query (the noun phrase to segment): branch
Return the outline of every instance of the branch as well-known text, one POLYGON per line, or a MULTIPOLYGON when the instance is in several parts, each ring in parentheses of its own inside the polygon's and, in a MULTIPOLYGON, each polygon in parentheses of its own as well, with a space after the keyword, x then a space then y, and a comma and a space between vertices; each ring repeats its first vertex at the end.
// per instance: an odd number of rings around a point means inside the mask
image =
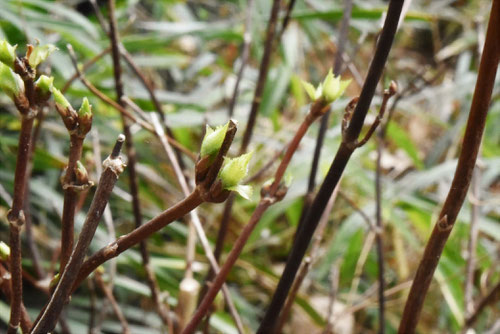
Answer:
POLYGON ((326 177, 310 207, 305 217, 302 228, 297 231, 297 235, 288 258, 287 263, 270 305, 257 333, 261 334, 273 332, 277 316, 281 310, 312 237, 332 192, 337 185, 346 166, 357 144, 357 139, 361 131, 362 126, 386 62, 396 31, 403 3, 401 0, 391 0, 386 18, 368 74, 350 123, 342 142, 332 163, 326 177))
POLYGON ((261 102, 269 68, 271 55, 273 50, 273 44, 275 40, 275 34, 280 4, 280 0, 273 0, 270 18, 268 22, 265 42, 264 47, 264 53, 260 65, 258 79, 250 112, 248 118, 247 124, 241 144, 240 153, 245 153, 247 149, 251 139, 255 125, 257 116, 261 102))
POLYGON ((227 132, 221 147, 214 161, 210 167, 204 180, 200 182, 192 193, 184 199, 147 222, 129 233, 120 237, 114 242, 102 248, 84 262, 73 285, 73 290, 75 290, 83 280, 102 264, 108 260, 117 256, 138 243, 177 219, 182 217, 197 207, 203 202, 220 202, 228 198, 229 192, 224 191, 221 193, 217 187, 213 187, 215 178, 216 178, 221 167, 224 157, 227 153, 232 142, 236 131, 235 123, 230 122, 227 132))
POLYGON ((425 297, 446 242, 453 227, 468 190, 481 142, 500 57, 500 8, 500 0, 493 0, 492 8, 484 48, 479 68, 478 76, 465 133, 463 139, 463 143, 457 166, 450 190, 440 212, 438 221, 433 230, 416 273, 404 310, 398 333, 411 334, 415 332, 425 297))
POLYGON ((500 300, 500 282, 498 282, 483 299, 481 299, 477 306, 476 306, 474 310, 467 318, 465 322, 466 328, 472 327, 477 320, 479 315, 487 306, 495 303, 500 300))
POLYGON ((261 189, 261 199, 257 207, 254 211, 249 221, 233 245, 232 249, 220 271, 216 276, 209 289, 200 304, 195 314, 187 326, 183 329, 182 334, 190 334, 194 332, 202 319, 209 310, 218 292, 221 288, 231 270, 244 247, 253 230, 266 210, 273 204, 281 200, 286 194, 286 187, 281 182, 285 172, 301 140, 312 123, 318 118, 324 114, 329 106, 324 100, 320 99, 312 104, 310 110, 291 141, 282 160, 275 173, 272 184, 261 189))
POLYGON ((82 265, 87 250, 94 235, 114 186, 119 176, 123 171, 124 165, 119 155, 124 140, 124 136, 120 134, 111 154, 103 163, 105 169, 102 174, 96 191, 78 240, 64 271, 50 300, 40 317, 37 323, 35 323, 31 333, 36 334, 48 333, 53 330, 65 304, 69 301, 72 286, 82 265))
MULTIPOLYGON (((78 65, 76 56, 72 47, 69 43, 67 47, 70 54, 73 65, 77 71, 81 82, 96 96, 102 101, 108 105, 112 107, 118 111, 123 115, 135 123, 139 124, 142 128, 154 134, 154 129, 152 125, 145 121, 140 118, 138 118, 102 92, 89 81, 80 70, 78 65)), ((191 160, 195 160, 196 156, 189 150, 172 138, 168 137, 170 144, 181 151, 188 156, 191 160)))
POLYGON ((28 61, 25 57, 16 59, 14 65, 16 73, 20 75, 24 82, 25 87, 25 91, 14 98, 15 104, 21 115, 21 126, 17 154, 16 166, 14 180, 14 189, 12 206, 7 215, 10 226, 10 252, 11 291, 12 295, 10 318, 8 333, 16 333, 21 319, 22 293, 22 265, 21 242, 20 235, 22 226, 25 224, 25 218, 23 210, 26 190, 29 177, 28 171, 28 167, 30 160, 32 140, 32 131, 34 120, 38 112, 39 108, 36 98, 34 84, 35 72, 29 66, 28 61))
POLYGON ((127 334, 131 334, 130 329, 128 323, 115 298, 112 291, 108 285, 103 281, 102 275, 98 270, 95 276, 95 280, 97 284, 111 304, 112 308, 122 327, 122 333, 127 334))
POLYGON ((236 82, 234 87, 232 96, 229 104, 228 111, 228 115, 230 119, 233 115, 234 111, 239 92, 239 87, 243 76, 244 70, 248 62, 249 57, 250 53, 250 47, 252 39, 251 32, 252 34, 252 17, 254 9, 254 0, 248 0, 247 3, 243 41, 242 51, 241 58, 241 64, 237 74, 236 82))

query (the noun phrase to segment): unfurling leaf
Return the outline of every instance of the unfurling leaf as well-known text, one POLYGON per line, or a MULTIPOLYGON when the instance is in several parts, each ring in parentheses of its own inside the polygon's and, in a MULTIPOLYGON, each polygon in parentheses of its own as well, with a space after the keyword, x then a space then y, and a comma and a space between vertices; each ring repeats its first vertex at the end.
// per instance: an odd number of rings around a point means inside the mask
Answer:
POLYGON ((36 46, 32 48, 31 52, 29 52, 28 58, 28 62, 30 66, 34 69, 41 63, 45 61, 51 53, 57 49, 54 45, 50 44, 45 44, 47 45, 36 46))
POLYGON ((19 95, 24 93, 25 89, 24 83, 20 76, 17 74, 9 67, 3 63, 0 63, 0 88, 12 99, 17 98, 19 95))
POLYGON ((2 40, 1 42, 0 40, 0 62, 4 63, 6 65, 11 68, 13 68, 14 63, 17 56, 15 51, 17 47, 17 45, 11 46, 6 40, 2 40))
POLYGON ((206 130, 205 136, 202 142, 200 152, 201 157, 209 156, 214 157, 218 152, 224 140, 229 124, 229 122, 224 125, 219 126, 214 129, 207 125, 206 130))

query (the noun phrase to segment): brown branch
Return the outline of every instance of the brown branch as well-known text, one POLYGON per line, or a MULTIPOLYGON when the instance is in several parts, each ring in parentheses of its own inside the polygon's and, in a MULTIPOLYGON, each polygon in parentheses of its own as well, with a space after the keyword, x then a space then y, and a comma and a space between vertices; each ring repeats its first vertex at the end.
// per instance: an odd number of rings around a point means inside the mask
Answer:
POLYGON ((280 4, 280 0, 273 0, 270 18, 268 22, 265 42, 264 47, 264 53, 260 65, 258 79, 249 115, 240 150, 240 153, 245 153, 247 149, 251 139, 255 125, 257 116, 260 106, 270 64, 271 55, 273 50, 273 44, 275 40, 275 34, 280 4))
MULTIPOLYGON (((480 212, 481 210, 479 205, 475 201, 471 201, 471 206, 470 229, 467 248, 467 257, 466 272, 464 293, 465 307, 465 313, 469 316, 474 310, 473 291, 474 281, 474 274, 476 263, 476 253, 478 233, 478 225, 480 212)), ((472 179, 471 188, 471 195, 476 199, 480 200, 480 187, 481 171, 477 163, 472 179)))
POLYGON ((66 82, 61 90, 63 94, 69 89, 73 82, 77 79, 79 79, 80 74, 79 73, 79 71, 82 72, 84 73, 92 66, 111 51, 111 47, 107 47, 107 48, 103 50, 98 54, 93 57, 83 64, 80 69, 73 74, 66 82))
POLYGON ((292 12, 296 2, 296 0, 289 0, 288 3, 286 11, 285 16, 283 19, 281 27, 279 32, 277 36, 280 36, 278 37, 279 41, 281 39, 289 24, 292 12))
MULTIPOLYGON (((41 279, 45 277, 46 273, 41 263, 41 256, 38 248, 33 236, 33 225, 32 218, 29 206, 30 200, 30 182, 26 183, 24 206, 25 226, 26 238, 34 269, 38 278, 41 279)), ((46 113, 42 107, 41 111, 37 115, 37 122, 34 130, 33 131, 31 147, 28 166, 27 169, 27 175, 28 179, 31 178, 33 165, 33 155, 36 147, 36 143, 39 137, 41 129, 41 126, 45 118, 46 113)))
MULTIPOLYGON (((152 125, 131 113, 126 109, 102 92, 89 81, 85 76, 79 69, 76 56, 72 47, 69 43, 67 47, 71 57, 73 64, 78 73, 80 81, 97 97, 102 101, 115 109, 130 120, 140 125, 144 129, 154 134, 154 129, 152 125)), ((181 144, 174 139, 168 136, 169 143, 174 147, 178 149, 182 152, 192 160, 196 160, 196 156, 192 152, 186 148, 181 144)))
MULTIPOLYGON (((12 304, 11 281, 11 275, 4 266, 0 263, 0 289, 8 301, 12 304)), ((32 324, 29 315, 26 310, 25 306, 21 303, 21 309, 20 326, 23 332, 24 333, 28 333, 31 328, 32 324)))
POLYGON ((228 115, 230 119, 233 115, 234 111, 239 92, 239 87, 243 76, 244 70, 248 62, 250 54, 250 49, 252 38, 251 34, 252 32, 252 17, 254 9, 254 0, 248 0, 247 3, 244 31, 243 38, 243 42, 241 56, 241 62, 240 67, 238 71, 236 80, 231 99, 229 104, 228 111, 228 115))
MULTIPOLYGON (((121 44, 118 33, 115 12, 115 0, 108 0, 109 18, 109 35, 111 46, 115 84, 116 98, 118 104, 125 109, 126 105, 122 99, 124 96, 122 77, 122 70, 119 57, 123 54, 136 72, 139 77, 144 83, 148 91, 152 92, 151 88, 147 83, 141 73, 135 65, 129 55, 121 44)), ((132 198, 132 208, 136 230, 142 225, 142 216, 139 196, 138 181, 136 169, 137 159, 131 131, 127 119, 122 115, 123 128, 126 140, 126 152, 128 160, 129 180, 130 191, 132 198)), ((143 267, 146 273, 148 285, 150 289, 153 302, 159 315, 165 326, 171 327, 170 319, 159 297, 159 290, 156 278, 150 266, 150 258, 146 240, 142 240, 139 244, 143 267)), ((159 106, 154 94, 150 93, 155 105, 159 106)), ((101 13, 97 9, 96 13, 101 13)))
MULTIPOLYGON (((155 116, 152 116, 152 123, 166 153, 173 166, 177 179, 185 196, 188 196, 190 191, 185 177, 182 171, 178 161, 171 147, 166 139, 166 135, 155 116)), ((220 269, 215 256, 211 249, 209 242, 203 229, 202 224, 196 210, 192 210, 190 213, 191 219, 190 224, 191 224, 201 243, 212 270, 216 273, 218 273, 220 269)), ((239 333, 244 333, 243 325, 240 317, 232 300, 229 289, 226 285, 223 285, 222 292, 227 305, 234 320, 239 333)), ((190 274, 188 271, 185 277, 192 277, 192 270, 190 274)), ((189 257, 194 261, 194 253, 189 257)), ((194 252, 194 245, 191 247, 194 252)))
POLYGON ((131 333, 128 323, 110 288, 103 280, 102 275, 99 271, 96 271, 95 278, 96 283, 103 292, 105 296, 109 301, 115 314, 119 321, 122 327, 122 333, 127 334, 131 333))
MULTIPOLYGON (((301 227, 308 209, 312 203, 314 189, 316 185, 316 178, 324 140, 328 126, 330 113, 329 109, 326 114, 322 117, 318 133, 309 175, 308 186, 304 201, 304 204, 297 229, 298 232, 301 227)), ((352 0, 344 0, 344 5, 342 19, 339 30, 339 34, 333 68, 333 73, 337 76, 341 74, 344 50, 347 42, 352 9, 352 0)))
POLYGON ((253 230, 266 210, 273 204, 282 199, 286 194, 286 188, 281 182, 284 174, 292 158, 298 147, 301 140, 312 123, 324 113, 329 106, 322 100, 318 100, 312 104, 309 112, 292 139, 282 160, 275 173, 273 183, 269 186, 264 187, 261 191, 261 199, 257 207, 254 211, 249 221, 233 245, 232 249, 220 271, 216 276, 210 287, 200 304, 195 314, 187 326, 183 329, 182 334, 190 334, 194 332, 202 319, 209 310, 218 292, 221 288, 231 270, 244 247, 253 230))
POLYGON ((500 299, 500 282, 498 282, 490 291, 485 297, 481 299, 477 305, 474 310, 467 318, 465 322, 465 327, 472 327, 477 320, 480 314, 486 307, 499 301, 500 299))
POLYGON ((428 241, 423 255, 415 276, 405 307, 399 329, 399 333, 410 334, 415 332, 425 297, 442 253, 443 249, 456 220, 459 211, 463 204, 470 182, 481 142, 500 57, 500 8, 500 0, 493 0, 492 7, 484 48, 479 68, 477 80, 465 133, 463 139, 463 143, 457 166, 450 190, 444 203, 437 222, 428 241))
POLYGON ((29 66, 26 58, 21 59, 17 58, 14 64, 15 72, 20 75, 24 82, 25 88, 25 92, 13 98, 16 106, 21 115, 21 126, 17 154, 16 166, 14 180, 14 189, 12 206, 7 215, 10 226, 10 254, 11 290, 12 296, 10 318, 9 325, 7 333, 16 333, 21 319, 22 293, 22 284, 21 241, 20 236, 22 227, 25 223, 25 218, 23 210, 26 190, 29 176, 28 171, 32 141, 32 131, 34 120, 38 112, 38 104, 36 100, 34 85, 34 81, 35 73, 29 66))
POLYGON ((221 147, 214 161, 210 167, 205 178, 197 184, 196 188, 190 195, 144 224, 127 234, 120 237, 114 242, 104 247, 84 262, 73 285, 73 290, 75 290, 83 280, 102 264, 108 260, 117 256, 126 250, 144 240, 173 221, 182 217, 200 205, 203 201, 212 202, 223 202, 228 196, 229 192, 223 191, 214 186, 214 182, 222 165, 224 158, 227 153, 235 135, 236 129, 235 123, 230 122, 227 132, 221 147))
POLYGON ((398 23, 401 13, 403 1, 399 0, 391 0, 388 9, 384 24, 368 74, 348 127, 324 181, 305 216, 302 226, 297 232, 288 260, 269 307, 257 333, 260 334, 272 332, 276 322, 276 316, 281 310, 312 237, 332 192, 338 183, 347 164, 352 154, 357 147, 357 141, 377 85, 382 73, 397 30, 398 23))
POLYGON ((332 194, 319 223, 317 231, 316 230, 314 241, 309 254, 304 260, 301 266, 291 289, 288 297, 281 313, 279 321, 275 331, 276 334, 281 333, 284 325, 289 315, 295 300, 297 294, 301 286, 311 267, 313 266, 317 259, 320 246, 328 221, 328 219, 339 192, 339 186, 337 186, 332 194))
POLYGON ((38 320, 34 325, 31 333, 36 334, 48 333, 53 330, 65 304, 68 302, 72 287, 83 262, 87 250, 94 235, 115 184, 119 176, 123 172, 124 166, 119 154, 125 138, 120 134, 111 154, 103 163, 105 169, 102 174, 92 202, 78 240, 64 271, 61 276, 56 288, 44 310, 38 320))

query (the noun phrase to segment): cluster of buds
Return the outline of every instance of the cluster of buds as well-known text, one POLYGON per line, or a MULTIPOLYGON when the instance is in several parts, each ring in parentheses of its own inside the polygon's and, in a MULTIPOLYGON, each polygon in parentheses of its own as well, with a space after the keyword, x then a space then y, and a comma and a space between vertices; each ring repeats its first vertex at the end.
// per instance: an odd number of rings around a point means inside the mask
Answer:
POLYGON ((81 138, 84 138, 91 128, 93 115, 92 112, 92 108, 87 98, 84 98, 81 106, 78 112, 75 110, 61 92, 57 88, 53 87, 52 92, 54 99, 56 109, 61 116, 64 123, 71 135, 75 135, 81 138))
POLYGON ((316 113, 315 117, 316 116, 320 116, 325 113, 328 109, 330 104, 339 98, 344 92, 352 80, 341 80, 340 76, 335 77, 333 74, 332 69, 330 69, 327 75, 322 83, 315 87, 310 83, 302 80, 302 84, 306 92, 313 103, 313 107, 311 109, 311 113, 316 113))
POLYGON ((47 59, 50 54, 57 48, 51 44, 34 46, 28 44, 26 56, 19 59, 16 54, 17 45, 12 45, 3 39, 0 43, 0 87, 14 102, 23 115, 29 115, 29 112, 34 110, 33 104, 43 105, 50 97, 51 88, 53 79, 42 75, 35 83, 36 67, 47 59))
POLYGON ((229 158, 225 156, 233 140, 236 129, 236 125, 234 121, 230 121, 223 126, 219 126, 214 129, 207 125, 204 139, 203 139, 200 151, 200 156, 196 164, 195 170, 197 187, 205 201, 212 202, 221 202, 225 200, 231 191, 235 191, 243 197, 249 199, 253 190, 250 186, 241 184, 242 180, 248 175, 248 166, 252 153, 247 153, 235 158, 229 158))

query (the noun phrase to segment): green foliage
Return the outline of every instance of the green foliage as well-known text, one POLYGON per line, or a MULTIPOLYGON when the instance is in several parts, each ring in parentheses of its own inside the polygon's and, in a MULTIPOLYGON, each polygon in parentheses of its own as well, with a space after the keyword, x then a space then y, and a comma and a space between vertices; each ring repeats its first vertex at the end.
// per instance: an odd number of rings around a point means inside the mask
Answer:
MULTIPOLYGON (((396 80, 402 93, 392 112, 381 162, 387 298, 387 323, 396 328, 401 314, 400 301, 406 299, 405 283, 411 279, 453 175, 477 73, 482 29, 477 29, 487 20, 489 7, 480 1, 455 2, 439 0, 427 3, 413 2, 399 31, 385 71, 386 81, 396 80)), ((228 127, 208 128, 202 139, 204 124, 226 124, 227 109, 240 63, 247 1, 190 2, 170 0, 166 1, 117 1, 117 18, 122 42, 154 88, 169 127, 178 141, 196 154, 201 143, 200 156, 217 154, 228 127)), ((327 74, 335 56, 342 1, 297 1, 290 22, 273 54, 252 143, 253 155, 248 173, 250 177, 271 160, 293 136, 307 111, 307 98, 334 100, 319 166, 329 166, 340 142, 342 111, 349 100, 358 96, 374 50, 386 2, 355 2, 348 36, 342 78, 327 74), (318 88, 307 82, 321 83, 318 88)), ((123 131, 120 113, 91 94, 77 79, 61 94, 63 86, 75 72, 65 46, 71 42, 81 65, 105 50, 110 43, 93 13, 81 13, 71 2, 47 0, 0 0, 0 86, 5 93, 0 93, 0 221, 12 204, 6 195, 12 195, 20 120, 10 98, 24 91, 24 83, 12 70, 16 53, 21 56, 26 52, 26 43, 41 40, 31 53, 29 61, 39 74, 35 87, 52 92, 55 102, 63 109, 84 100, 77 116, 85 120, 92 115, 93 129, 85 140, 81 162, 92 181, 98 181, 98 165, 110 152, 117 135, 123 131), (99 142, 100 156, 94 149, 99 142)), ((370 333, 379 326, 373 296, 377 282, 375 247, 370 250, 359 278, 354 273, 370 229, 358 209, 375 221, 374 173, 377 143, 374 139, 355 153, 347 166, 339 190, 358 206, 354 208, 339 195, 330 214, 319 252, 295 303, 291 320, 300 318, 310 331, 320 331, 325 322, 322 307, 311 297, 329 295, 331 266, 340 264, 340 281, 336 295, 338 302, 353 305, 357 331, 370 333), (353 279, 359 279, 358 288, 351 292, 353 279)), ((428 296, 419 330, 423 333, 459 332, 464 315, 464 276, 472 203, 479 203, 477 258, 473 295, 476 303, 485 288, 499 278, 500 213, 497 206, 500 164, 500 125, 499 78, 488 117, 480 167, 479 194, 469 194, 442 258, 428 296)), ((307 133, 289 167, 294 177, 284 201, 273 205, 258 224, 229 278, 231 293, 246 326, 255 329, 288 254, 301 215, 318 128, 316 123, 307 133)), ((41 126, 33 158, 33 175, 29 193, 35 240, 47 272, 52 269, 50 261, 59 243, 63 194, 59 179, 67 162, 69 137, 50 99, 41 126)), ((137 125, 130 123, 138 160, 139 191, 144 222, 177 202, 182 197, 170 163, 156 137, 137 125)), ((136 333, 161 333, 162 324, 153 308, 138 249, 129 250, 104 267, 106 280, 111 277, 116 263, 113 292, 136 333)), ((186 263, 187 224, 179 220, 147 240, 153 271, 171 307, 175 306, 186 263)), ((240 126, 229 155, 235 157, 244 132, 259 69, 270 1, 256 0, 253 16, 252 42, 249 63, 243 74, 234 115, 240 126)), ((245 192, 250 185, 258 195, 264 181, 270 177, 277 163, 249 185, 240 185, 247 172, 249 155, 226 161, 219 177, 226 188, 247 195, 251 200, 236 199, 224 253, 228 252, 256 206, 255 198, 245 192)), ((134 229, 128 178, 124 174, 109 202, 117 237, 134 229)), ((91 292, 84 283, 68 304, 67 321, 73 333, 87 332, 91 292)), ((85 70, 85 77, 110 98, 115 98, 112 58, 106 54, 85 70)), ((123 60, 124 92, 148 113, 155 109, 148 93, 123 60)), ((211 245, 215 244, 223 205, 210 204, 198 209, 211 245)), ((211 318, 211 332, 234 333, 236 328, 225 308, 211 318)), ((193 275, 201 284, 209 268, 202 247, 197 247, 193 275)), ((110 242, 109 230, 102 222, 92 243, 91 253, 110 242)), ((476 332, 486 332, 500 315, 493 307, 478 321, 476 332)), ((75 222, 78 234, 95 190, 80 198, 82 207, 75 222)), ((103 332, 121 332, 120 324, 112 314, 104 314, 103 332)), ((0 333, 8 320, 9 306, 0 301, 0 333)), ((31 276, 35 272, 27 247, 23 249, 24 268, 31 276)), ((30 312, 44 306, 30 295, 24 299, 30 312)), ((364 131, 368 128, 381 99, 376 95, 364 131)), ((193 162, 183 154, 186 174, 191 179, 193 162)), ((7 225, 0 227, 0 240, 8 241, 7 225)), ((325 175, 320 170, 316 181, 319 185, 325 175)), ((101 292, 97 292, 97 305, 103 302, 101 292)), ((286 326, 284 332, 293 334, 293 328, 286 326)))

